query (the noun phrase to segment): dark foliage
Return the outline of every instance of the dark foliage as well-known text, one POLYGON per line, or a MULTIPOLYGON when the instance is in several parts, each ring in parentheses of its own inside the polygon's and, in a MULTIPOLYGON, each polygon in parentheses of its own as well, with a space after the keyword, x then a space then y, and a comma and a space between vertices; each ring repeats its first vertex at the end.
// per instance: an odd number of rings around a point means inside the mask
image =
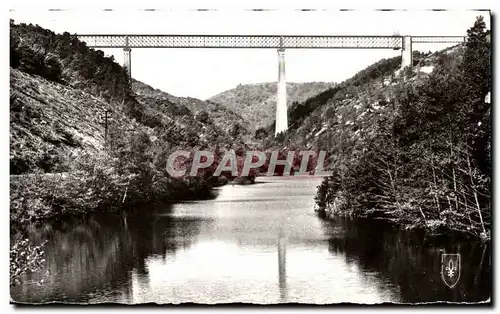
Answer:
POLYGON ((39 75, 49 80, 56 81, 63 81, 72 86, 81 89, 97 94, 108 100, 115 100, 124 101, 130 94, 130 87, 126 71, 110 57, 105 57, 103 52, 87 47, 85 43, 80 41, 74 36, 66 32, 62 34, 56 34, 37 25, 15 24, 11 20, 10 29, 10 49, 11 55, 10 59, 11 67, 16 68, 28 73, 39 75))
MULTIPOLYGON (((326 141, 326 148, 337 156, 332 164, 333 176, 325 180, 318 190, 317 203, 319 208, 332 214, 345 214, 357 216, 380 216, 411 227, 419 227, 438 232, 449 230, 462 232, 485 239, 489 238, 491 222, 491 104, 484 99, 491 89, 490 52, 489 34, 481 17, 468 32, 468 37, 462 54, 451 57, 445 53, 436 55, 433 73, 424 79, 417 79, 414 72, 392 88, 393 99, 388 102, 378 101, 378 105, 387 108, 371 120, 370 135, 354 141, 347 149, 341 148, 342 142, 332 138, 326 141)), ((370 67, 350 80, 354 84, 363 84, 378 77, 377 71, 370 67)), ((346 133, 338 129, 335 133, 336 137, 346 133)), ((358 126, 347 132, 364 130, 358 126)), ((387 72, 391 66, 386 66, 380 71, 387 72)))

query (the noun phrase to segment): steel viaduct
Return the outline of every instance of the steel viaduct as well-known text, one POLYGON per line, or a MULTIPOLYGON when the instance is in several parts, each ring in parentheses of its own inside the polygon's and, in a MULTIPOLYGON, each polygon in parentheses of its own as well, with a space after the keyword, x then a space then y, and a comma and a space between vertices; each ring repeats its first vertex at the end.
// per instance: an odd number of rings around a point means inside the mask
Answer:
POLYGON ((285 70, 285 60, 284 55, 285 49, 384 49, 401 50, 402 60, 401 67, 413 67, 412 52, 412 45, 422 43, 444 43, 455 44, 464 43, 466 37, 462 36, 351 36, 325 35, 230 35, 130 35, 76 34, 78 39, 85 42, 89 47, 98 48, 123 48, 124 54, 124 67, 131 79, 131 48, 267 48, 278 49, 278 72, 276 118, 275 134, 288 130, 285 70))

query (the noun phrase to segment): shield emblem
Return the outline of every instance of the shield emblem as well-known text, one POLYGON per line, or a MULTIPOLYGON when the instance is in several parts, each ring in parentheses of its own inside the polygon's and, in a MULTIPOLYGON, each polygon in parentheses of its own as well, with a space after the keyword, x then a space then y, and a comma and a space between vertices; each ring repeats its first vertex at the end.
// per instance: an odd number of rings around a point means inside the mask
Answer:
POLYGON ((441 265, 441 276, 444 283, 450 288, 454 288, 458 282, 460 278, 461 267, 461 263, 460 254, 442 254, 441 265))

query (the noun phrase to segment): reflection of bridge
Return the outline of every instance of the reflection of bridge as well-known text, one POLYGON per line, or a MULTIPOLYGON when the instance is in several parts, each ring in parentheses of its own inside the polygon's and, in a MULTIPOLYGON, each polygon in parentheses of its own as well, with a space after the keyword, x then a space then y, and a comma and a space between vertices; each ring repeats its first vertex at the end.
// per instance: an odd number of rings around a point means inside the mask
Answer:
POLYGON ((287 301, 287 294, 286 271, 286 244, 287 240, 285 235, 283 229, 280 229, 278 239, 278 248, 277 246, 278 254, 278 277, 279 283, 280 301, 287 301))
POLYGON ((276 118, 276 134, 288 129, 285 72, 284 49, 315 49, 319 48, 334 49, 393 49, 402 51, 402 67, 412 67, 412 43, 445 43, 456 44, 464 42, 465 37, 461 36, 349 36, 323 35, 314 36, 302 35, 293 36, 265 35, 104 35, 100 34, 90 35, 79 34, 75 35, 90 47, 99 48, 124 48, 124 67, 131 78, 131 48, 271 48, 278 49, 279 67, 276 118))

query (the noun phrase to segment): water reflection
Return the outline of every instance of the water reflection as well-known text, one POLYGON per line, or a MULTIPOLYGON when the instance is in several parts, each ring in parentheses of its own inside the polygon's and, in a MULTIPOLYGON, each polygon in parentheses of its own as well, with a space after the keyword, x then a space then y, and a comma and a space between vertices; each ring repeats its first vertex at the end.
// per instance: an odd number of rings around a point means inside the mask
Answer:
MULTIPOLYGON (((132 273, 145 279, 149 276, 146 261, 147 256, 157 256, 164 259, 168 255, 175 254, 176 250, 189 247, 192 242, 192 237, 198 232, 200 222, 195 219, 174 219, 168 216, 146 214, 132 216, 100 215, 64 222, 47 223, 42 226, 30 226, 26 232, 27 236, 36 243, 48 240, 45 252, 46 256, 46 267, 42 272, 26 277, 28 283, 11 289, 11 295, 15 301, 30 302, 42 302, 54 300, 61 300, 67 302, 88 302, 94 299, 115 299, 126 301, 131 299, 132 273), (45 279, 44 285, 39 286, 31 282, 36 282, 45 277, 46 270, 50 273, 45 279)), ((162 207, 161 212, 169 212, 169 207, 162 207)))
POLYGON ((279 280, 280 300, 285 302, 287 299, 287 295, 286 272, 286 238, 283 229, 280 229, 278 240, 278 244, 277 248, 278 252, 278 267, 279 277, 278 275, 279 280))
MULTIPOLYGON (((455 242, 432 244, 424 238, 383 227, 373 222, 367 223, 342 219, 332 222, 321 220, 312 212, 314 192, 321 179, 258 178, 266 183, 249 186, 225 186, 219 189, 217 199, 181 203, 168 207, 149 208, 130 216, 102 215, 58 223, 48 223, 41 226, 29 226, 25 232, 35 243, 48 240, 46 269, 51 272, 43 286, 25 284, 11 289, 11 296, 15 301, 34 302, 61 301, 69 302, 174 303, 190 302, 207 303, 229 303, 233 302, 264 303, 292 302, 321 304, 345 302, 362 303, 403 302, 440 300, 457 301, 485 300, 491 290, 490 249, 480 245, 455 242), (463 274, 455 290, 449 290, 440 280, 440 250, 462 253, 463 274)), ((43 275, 43 271, 26 279, 39 280, 43 275)))
POLYGON ((457 237, 430 237, 418 232, 411 232, 398 230, 381 221, 352 220, 345 218, 337 218, 335 222, 324 222, 324 231, 330 233, 329 250, 333 255, 344 254, 346 263, 358 265, 365 272, 376 272, 387 278, 398 287, 402 302, 428 302, 437 301, 460 302, 468 302, 487 301, 491 295, 492 287, 491 258, 491 247, 482 243, 466 241, 457 237), (448 288, 442 281, 441 274, 441 253, 461 253, 461 276, 457 286, 452 289, 448 288), (342 232, 336 235, 331 232, 333 228, 341 228, 342 232))

